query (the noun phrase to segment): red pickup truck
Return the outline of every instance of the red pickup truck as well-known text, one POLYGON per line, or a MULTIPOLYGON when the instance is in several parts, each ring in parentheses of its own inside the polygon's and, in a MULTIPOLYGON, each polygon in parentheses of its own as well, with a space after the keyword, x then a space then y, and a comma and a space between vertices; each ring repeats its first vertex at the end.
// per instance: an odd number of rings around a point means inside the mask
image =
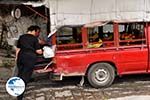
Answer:
POLYGON ((74 76, 82 76, 86 77, 91 85, 96 88, 101 87, 105 87, 109 86, 113 83, 115 76, 119 75, 120 76, 126 74, 133 74, 150 73, 150 54, 149 56, 150 48, 150 23, 144 22, 109 22, 104 25, 100 26, 89 27, 79 26, 63 26, 52 36, 51 40, 53 45, 56 45, 55 51, 55 55, 49 64, 41 68, 35 66, 35 71, 40 72, 51 72, 53 79, 57 79, 62 80, 63 77, 74 76))

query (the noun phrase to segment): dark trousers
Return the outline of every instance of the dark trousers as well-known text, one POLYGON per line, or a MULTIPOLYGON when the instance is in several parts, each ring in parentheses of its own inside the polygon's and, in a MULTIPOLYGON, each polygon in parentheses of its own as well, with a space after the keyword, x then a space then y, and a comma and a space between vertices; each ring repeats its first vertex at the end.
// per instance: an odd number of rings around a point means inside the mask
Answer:
MULTIPOLYGON (((25 53, 21 52, 19 52, 17 62, 18 71, 18 75, 17 76, 21 78, 25 82, 25 86, 27 86, 27 84, 29 81, 31 77, 33 70, 36 60, 36 55, 34 53, 30 53, 26 52, 25 53)), ((22 94, 16 98, 18 99, 16 100, 22 100, 23 98, 24 93, 22 94)))

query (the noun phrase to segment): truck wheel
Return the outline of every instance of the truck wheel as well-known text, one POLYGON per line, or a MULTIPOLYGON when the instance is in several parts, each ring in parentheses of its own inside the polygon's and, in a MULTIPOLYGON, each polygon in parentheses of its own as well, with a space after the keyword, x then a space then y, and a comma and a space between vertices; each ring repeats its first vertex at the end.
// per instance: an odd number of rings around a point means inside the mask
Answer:
POLYGON ((114 68, 109 64, 107 63, 97 63, 93 65, 92 65, 87 74, 88 80, 91 85, 96 88, 103 87, 107 87, 111 85, 114 80, 115 76, 114 68))

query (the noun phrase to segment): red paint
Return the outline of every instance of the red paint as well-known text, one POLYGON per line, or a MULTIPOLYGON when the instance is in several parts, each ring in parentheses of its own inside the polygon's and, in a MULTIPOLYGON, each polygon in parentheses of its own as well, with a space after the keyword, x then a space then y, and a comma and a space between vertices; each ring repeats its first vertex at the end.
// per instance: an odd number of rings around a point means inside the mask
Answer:
MULTIPOLYGON (((52 66, 53 70, 51 70, 55 73, 63 74, 63 76, 70 76, 85 75, 89 67, 91 67, 92 64, 99 62, 107 62, 113 65, 118 75, 126 74, 145 73, 149 73, 150 69, 150 55, 149 51, 150 53, 149 47, 150 49, 150 24, 146 24, 145 27, 146 44, 141 45, 127 46, 119 46, 119 34, 118 25, 119 24, 115 23, 113 28, 114 32, 114 46, 107 47, 101 48, 87 48, 88 40, 87 34, 87 30, 86 28, 82 28, 82 42, 80 45, 84 46, 83 47, 82 49, 74 49, 70 50, 56 49, 56 54, 54 58, 55 62, 55 65, 52 66)), ((56 47, 60 47, 64 48, 68 46, 69 47, 73 46, 73 44, 72 44, 65 45, 61 45, 56 47)), ((53 39, 53 44, 56 44, 56 37, 54 34, 53 39)))

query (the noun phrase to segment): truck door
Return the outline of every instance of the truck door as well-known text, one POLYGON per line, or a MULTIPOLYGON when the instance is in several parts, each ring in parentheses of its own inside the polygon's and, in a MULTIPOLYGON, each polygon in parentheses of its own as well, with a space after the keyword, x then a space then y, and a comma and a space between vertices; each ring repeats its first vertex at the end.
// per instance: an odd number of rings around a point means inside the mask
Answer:
POLYGON ((129 73, 137 73, 146 72, 148 67, 148 62, 147 64, 148 58, 148 50, 146 36, 147 33, 144 28, 146 27, 145 23, 119 23, 119 40, 118 57, 117 59, 120 73, 126 74, 129 73))

